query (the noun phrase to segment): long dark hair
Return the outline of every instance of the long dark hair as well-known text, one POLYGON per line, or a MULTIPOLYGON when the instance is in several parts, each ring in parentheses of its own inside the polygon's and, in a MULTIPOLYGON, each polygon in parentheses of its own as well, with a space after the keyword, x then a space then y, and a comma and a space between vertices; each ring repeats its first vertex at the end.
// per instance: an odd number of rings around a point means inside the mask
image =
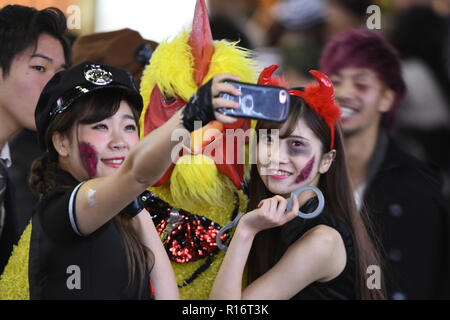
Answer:
MULTIPOLYGON (((367 216, 358 212, 353 196, 346 161, 340 125, 338 123, 335 127, 335 138, 334 147, 336 151, 336 158, 327 173, 321 175, 318 187, 323 193, 328 207, 332 213, 346 223, 352 233, 355 246, 357 269, 357 295, 362 299, 384 299, 383 290, 367 289, 365 277, 368 266, 373 265, 381 266, 381 258, 374 245, 371 237, 372 233, 370 222, 367 216)), ((293 132, 298 122, 302 118, 321 141, 323 154, 328 152, 331 140, 330 130, 325 121, 321 118, 299 97, 291 96, 291 105, 290 114, 286 123, 287 131, 279 138, 285 138, 293 132)), ((273 258, 275 251, 275 240, 279 232, 279 227, 260 232, 255 238, 249 258, 248 267, 250 281, 254 280, 270 269, 274 264, 273 258)), ((253 164, 250 172, 249 210, 255 209, 261 200, 273 195, 265 186, 257 171, 256 164, 253 164)), ((257 122, 256 133, 260 129, 280 129, 282 124, 263 122, 257 122)))
MULTIPOLYGON (((52 143, 52 134, 57 131, 63 134, 67 134, 72 144, 76 138, 70 135, 71 129, 74 125, 95 123, 112 116, 118 111, 121 101, 126 101, 132 106, 133 100, 127 90, 123 89, 106 88, 101 90, 90 92, 81 97, 77 100, 64 112, 56 116, 51 122, 45 133, 45 142, 48 148, 48 152, 33 162, 30 175, 29 182, 31 190, 38 196, 44 195, 57 186, 55 178, 58 166, 58 155, 52 143)), ((154 257, 150 249, 146 247, 140 242, 137 234, 131 224, 131 219, 127 214, 119 213, 113 218, 122 236, 126 254, 129 273, 129 285, 135 277, 135 270, 139 270, 139 292, 141 293, 145 275, 148 271, 146 265, 147 258, 149 258, 153 265, 154 257)), ((135 108, 131 107, 135 121, 138 123, 139 115, 135 108)))

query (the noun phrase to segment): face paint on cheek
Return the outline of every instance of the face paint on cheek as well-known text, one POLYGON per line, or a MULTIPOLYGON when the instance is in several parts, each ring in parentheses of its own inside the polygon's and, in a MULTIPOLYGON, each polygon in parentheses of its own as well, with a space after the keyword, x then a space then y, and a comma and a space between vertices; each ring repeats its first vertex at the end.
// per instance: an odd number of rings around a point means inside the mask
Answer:
POLYGON ((88 143, 82 142, 80 144, 80 154, 83 165, 84 165, 91 177, 95 177, 96 175, 97 170, 96 169, 98 161, 97 153, 94 147, 88 143))
POLYGON ((314 166, 315 158, 315 156, 312 156, 314 157, 310 160, 308 162, 304 168, 302 170, 296 179, 295 178, 294 184, 297 184, 302 182, 308 179, 311 173, 314 166))

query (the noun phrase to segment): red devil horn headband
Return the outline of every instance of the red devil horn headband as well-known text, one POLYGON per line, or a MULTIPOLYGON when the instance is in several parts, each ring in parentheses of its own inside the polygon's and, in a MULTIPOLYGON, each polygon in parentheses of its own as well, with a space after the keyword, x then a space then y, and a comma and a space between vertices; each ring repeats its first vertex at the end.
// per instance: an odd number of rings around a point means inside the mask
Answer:
POLYGON ((275 64, 264 69, 261 73, 258 79, 258 84, 261 85, 272 85, 287 88, 289 87, 287 81, 282 78, 273 75, 273 74, 277 68, 278 69, 279 65, 275 64))
MULTIPOLYGON (((334 103, 334 91, 332 83, 325 74, 315 70, 311 70, 310 74, 316 79, 318 83, 312 83, 307 86, 304 91, 294 90, 289 90, 290 95, 294 95, 302 98, 307 104, 310 107, 321 117, 322 117, 330 129, 331 135, 330 149, 334 149, 334 143, 335 131, 334 126, 337 120, 340 119, 341 115, 339 107, 334 103)), ((263 70, 258 79, 258 84, 263 85, 273 85, 285 87, 288 87, 286 81, 276 76, 272 76, 273 72, 278 68, 278 65, 271 65, 263 70)))
POLYGON ((304 92, 296 90, 290 90, 289 93, 300 97, 320 116, 322 117, 330 129, 331 135, 330 149, 334 149, 334 143, 335 131, 334 126, 336 122, 341 116, 339 107, 335 104, 334 97, 334 91, 332 83, 325 74, 315 70, 311 70, 310 73, 318 82, 318 84, 314 83, 310 84, 306 87, 304 92))

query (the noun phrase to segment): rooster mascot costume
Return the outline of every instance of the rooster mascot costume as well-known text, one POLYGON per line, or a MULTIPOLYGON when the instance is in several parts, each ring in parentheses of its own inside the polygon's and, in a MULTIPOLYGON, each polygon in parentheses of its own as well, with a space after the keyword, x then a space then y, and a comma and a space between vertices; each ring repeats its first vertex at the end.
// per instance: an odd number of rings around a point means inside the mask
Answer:
MULTIPOLYGON (((245 212, 248 200, 243 191, 244 176, 248 166, 248 138, 240 139, 228 132, 246 132, 251 126, 250 120, 239 119, 230 126, 213 120, 205 126, 192 132, 190 149, 172 165, 158 183, 150 188, 151 194, 146 204, 146 208, 152 215, 173 266, 182 299, 207 299, 224 255, 217 247, 216 237, 221 228, 231 220, 240 212, 245 212)), ((257 74, 255 66, 249 57, 249 52, 226 40, 213 41, 204 0, 197 0, 191 32, 184 31, 172 40, 162 42, 154 52, 149 65, 144 72, 141 82, 141 94, 144 100, 144 108, 140 121, 141 136, 144 136, 164 123, 177 111, 186 104, 199 87, 218 74, 233 74, 239 76, 243 82, 255 83, 257 74)), ((222 242, 228 242, 230 234, 225 233, 222 237, 222 242)))
MULTIPOLYGON (((249 136, 243 139, 236 136, 235 132, 246 132, 251 126, 251 120, 240 119, 229 126, 213 120, 202 128, 192 132, 190 148, 172 165, 161 179, 151 188, 144 205, 152 216, 173 266, 182 299, 207 299, 224 255, 217 245, 216 238, 221 228, 234 218, 240 212, 246 212, 248 199, 243 190, 245 173, 248 169, 249 136)), ((184 31, 170 41, 163 41, 154 52, 141 80, 141 92, 144 102, 144 108, 140 121, 141 138, 163 124, 178 110, 183 107, 202 85, 218 74, 232 74, 240 77, 242 82, 256 83, 257 70, 250 57, 250 52, 227 40, 213 41, 206 6, 203 0, 197 0, 191 31, 184 31)), ((28 256, 31 227, 31 222, 24 232, 9 261, 0 279, 0 299, 29 299, 28 270, 28 256)), ((231 235, 228 231, 221 236, 221 241, 226 244, 229 240, 231 235)))

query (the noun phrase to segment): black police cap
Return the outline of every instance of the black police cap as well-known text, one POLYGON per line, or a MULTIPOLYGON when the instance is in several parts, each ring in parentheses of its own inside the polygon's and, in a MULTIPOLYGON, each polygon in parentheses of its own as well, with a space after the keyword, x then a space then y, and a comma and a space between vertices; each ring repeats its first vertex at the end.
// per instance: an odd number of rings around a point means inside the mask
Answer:
POLYGON ((116 88, 127 89, 131 94, 131 98, 134 100, 131 106, 141 113, 143 106, 143 100, 134 82, 132 75, 125 70, 114 67, 86 61, 67 70, 56 73, 47 84, 44 88, 39 98, 35 113, 35 119, 38 137, 39 145, 42 149, 47 150, 44 137, 46 129, 56 115, 62 113, 74 103, 80 97, 90 92, 107 88, 116 88))

